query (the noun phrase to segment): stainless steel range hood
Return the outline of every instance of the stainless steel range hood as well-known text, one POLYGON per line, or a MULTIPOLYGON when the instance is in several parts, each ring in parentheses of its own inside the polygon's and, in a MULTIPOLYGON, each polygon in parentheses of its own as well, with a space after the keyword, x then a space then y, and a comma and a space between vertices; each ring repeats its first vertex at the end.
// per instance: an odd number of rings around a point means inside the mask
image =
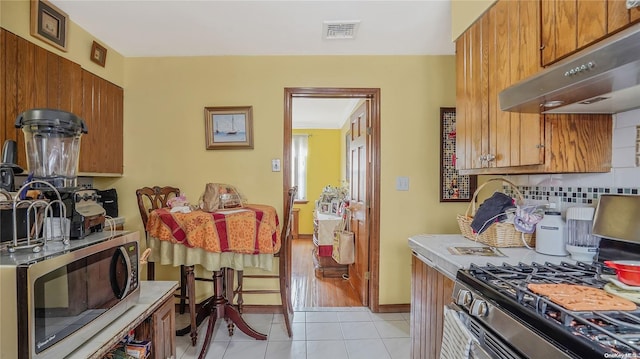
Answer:
POLYGON ((505 89, 499 95, 500 106, 503 111, 538 113, 617 113, 640 107, 640 24, 627 29, 583 50, 535 75, 505 89))

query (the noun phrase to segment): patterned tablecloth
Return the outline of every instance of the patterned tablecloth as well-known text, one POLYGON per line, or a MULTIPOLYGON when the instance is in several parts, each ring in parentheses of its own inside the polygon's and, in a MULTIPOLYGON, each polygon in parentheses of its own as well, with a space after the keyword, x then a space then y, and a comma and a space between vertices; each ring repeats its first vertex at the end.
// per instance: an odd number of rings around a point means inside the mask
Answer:
POLYGON ((210 213, 198 210, 188 213, 171 213, 169 209, 163 208, 151 212, 146 228, 149 236, 149 247, 153 250, 148 260, 165 265, 201 265, 208 270, 213 271, 225 267, 241 270, 246 266, 257 267, 267 270, 272 270, 273 256, 280 248, 281 243, 278 217, 275 208, 267 205, 250 204, 241 209, 227 210, 210 213))

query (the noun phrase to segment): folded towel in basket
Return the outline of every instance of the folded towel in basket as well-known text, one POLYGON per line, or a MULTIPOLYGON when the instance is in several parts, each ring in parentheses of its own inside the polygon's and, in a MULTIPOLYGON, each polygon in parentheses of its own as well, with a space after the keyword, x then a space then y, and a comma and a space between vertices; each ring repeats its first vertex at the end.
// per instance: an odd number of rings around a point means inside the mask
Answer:
POLYGON ((457 312, 445 306, 444 309, 444 320, 443 335, 440 355, 440 359, 458 359, 469 358, 472 341, 475 340, 459 318, 457 312))
POLYGON ((470 225, 474 231, 476 233, 480 234, 490 227, 490 225, 497 221, 503 221, 506 217, 505 212, 507 209, 515 207, 513 198, 501 192, 495 192, 492 196, 484 201, 479 207, 470 225))

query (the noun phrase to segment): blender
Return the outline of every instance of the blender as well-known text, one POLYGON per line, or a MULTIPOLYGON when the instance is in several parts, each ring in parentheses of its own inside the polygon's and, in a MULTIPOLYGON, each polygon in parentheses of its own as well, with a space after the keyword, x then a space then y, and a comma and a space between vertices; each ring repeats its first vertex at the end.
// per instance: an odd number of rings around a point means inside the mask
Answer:
POLYGON ((571 258, 577 261, 591 262, 598 251, 599 237, 592 234, 593 219, 595 210, 593 207, 572 207, 567 209, 566 216, 567 240, 566 249, 571 254, 571 258))
MULTIPOLYGON (((94 231, 101 231, 104 225, 105 211, 97 202, 98 198, 97 190, 77 187, 77 178, 78 160, 80 152, 80 140, 83 133, 88 133, 84 120, 72 113, 55 109, 31 109, 22 113, 16 118, 15 127, 21 128, 24 134, 28 170, 30 179, 48 183, 57 190, 66 208, 66 216, 69 226, 64 226, 60 224, 59 228, 69 228, 69 235, 71 239, 82 238, 94 231)), ((56 199, 58 195, 45 184, 34 182, 32 188, 41 190, 44 197, 50 199, 56 199)), ((60 216, 60 207, 54 215, 60 216)))

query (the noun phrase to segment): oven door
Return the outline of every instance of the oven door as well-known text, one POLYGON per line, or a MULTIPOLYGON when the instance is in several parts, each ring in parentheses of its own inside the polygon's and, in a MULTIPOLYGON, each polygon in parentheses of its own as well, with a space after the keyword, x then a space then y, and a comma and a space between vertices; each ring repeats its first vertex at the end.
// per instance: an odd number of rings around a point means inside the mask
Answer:
POLYGON ((504 341, 499 337, 483 326, 483 324, 471 316, 461 307, 451 302, 447 307, 455 312, 471 337, 476 338, 472 342, 470 354, 470 358, 474 358, 509 359, 522 359, 527 358, 518 354, 504 341))

